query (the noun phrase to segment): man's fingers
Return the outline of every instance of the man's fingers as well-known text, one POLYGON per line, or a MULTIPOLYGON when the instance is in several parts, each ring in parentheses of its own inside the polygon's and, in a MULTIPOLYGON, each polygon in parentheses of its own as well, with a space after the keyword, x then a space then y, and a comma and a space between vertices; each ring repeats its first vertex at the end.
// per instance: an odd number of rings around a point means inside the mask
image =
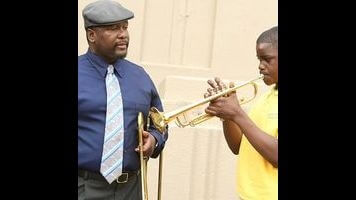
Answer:
POLYGON ((143 144, 143 151, 147 151, 147 150, 150 145, 148 144, 151 142, 145 142, 147 143, 143 144))
POLYGON ((146 138, 149 136, 149 132, 145 131, 144 130, 142 135, 145 139, 146 138))
MULTIPOLYGON (((148 141, 149 135, 150 133, 146 131, 144 131, 142 132, 143 142, 143 151, 146 151, 147 149, 147 144, 149 140, 148 141)), ((135 148, 135 151, 138 152, 139 152, 139 147, 135 148)))
MULTIPOLYGON (((150 146, 150 142, 145 142, 142 146, 143 153, 144 152, 148 150, 150 146)), ((139 152, 139 146, 134 149, 136 150, 134 151, 139 152)))

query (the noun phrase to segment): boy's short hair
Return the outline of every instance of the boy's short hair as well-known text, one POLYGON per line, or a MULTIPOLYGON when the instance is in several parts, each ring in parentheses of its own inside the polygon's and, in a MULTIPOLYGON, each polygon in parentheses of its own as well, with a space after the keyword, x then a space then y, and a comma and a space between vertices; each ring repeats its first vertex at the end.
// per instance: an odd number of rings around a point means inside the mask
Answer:
POLYGON ((259 36, 257 40, 257 44, 264 43, 272 43, 273 46, 277 48, 278 48, 278 26, 276 26, 272 28, 265 31, 259 36))

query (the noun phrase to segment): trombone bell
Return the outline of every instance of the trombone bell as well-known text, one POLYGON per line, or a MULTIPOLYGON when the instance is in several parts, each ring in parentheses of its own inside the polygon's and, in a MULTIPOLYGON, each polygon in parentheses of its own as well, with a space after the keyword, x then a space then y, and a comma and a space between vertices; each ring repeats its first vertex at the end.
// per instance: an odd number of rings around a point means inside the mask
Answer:
POLYGON ((167 128, 166 128, 168 123, 166 119, 165 118, 164 113, 160 112, 157 108, 153 107, 152 107, 149 113, 149 115, 154 125, 162 134, 166 132, 167 128))

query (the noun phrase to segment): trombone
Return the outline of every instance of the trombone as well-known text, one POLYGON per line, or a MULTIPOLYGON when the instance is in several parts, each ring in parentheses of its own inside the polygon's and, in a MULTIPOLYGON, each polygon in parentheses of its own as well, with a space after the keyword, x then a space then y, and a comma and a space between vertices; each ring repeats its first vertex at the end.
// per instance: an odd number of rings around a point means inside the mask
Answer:
MULTIPOLYGON (((138 128, 139 148, 140 163, 141 169, 140 167, 141 175, 141 186, 142 200, 148 200, 148 196, 147 175, 147 167, 148 157, 144 156, 143 153, 143 138, 144 124, 144 120, 143 113, 139 111, 138 118, 138 128)), ((159 168, 158 187, 157 200, 161 200, 162 171, 163 159, 163 150, 162 150, 159 156, 159 168)), ((150 124, 150 117, 148 117, 147 120, 147 125, 146 123, 147 128, 147 130, 150 124)))
MULTIPOLYGON (((147 167, 148 157, 143 156, 143 138, 144 124, 144 120, 143 113, 139 111, 138 118, 138 128, 139 148, 140 162, 141 170, 140 168, 141 174, 141 188, 142 200, 148 200, 148 196, 147 175, 147 167)), ((158 194, 157 200, 161 200, 161 189, 162 175, 163 155, 163 150, 162 150, 159 156, 159 167, 158 188, 158 194)), ((146 123, 147 128, 147 130, 150 124, 150 119, 148 116, 147 121, 147 125, 146 123)))

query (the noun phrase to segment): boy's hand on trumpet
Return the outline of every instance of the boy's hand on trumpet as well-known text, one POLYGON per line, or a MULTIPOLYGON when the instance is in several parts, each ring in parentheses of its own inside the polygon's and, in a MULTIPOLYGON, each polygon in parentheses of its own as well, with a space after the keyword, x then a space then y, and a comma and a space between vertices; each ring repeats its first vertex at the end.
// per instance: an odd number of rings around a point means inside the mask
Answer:
POLYGON ((215 83, 213 80, 208 80, 208 84, 212 87, 207 89, 207 93, 204 94, 204 98, 206 98, 213 95, 223 91, 223 90, 227 89, 226 85, 219 79, 221 78, 216 77, 215 79, 215 83))
MULTIPOLYGON (((233 120, 239 112, 240 114, 242 110, 236 96, 236 92, 235 91, 231 92, 231 93, 213 100, 209 103, 209 105, 205 110, 206 113, 220 118, 226 120, 233 120)), ((206 98, 219 93, 227 89, 226 85, 219 79, 221 78, 216 77, 215 80, 216 81, 208 80, 208 84, 212 87, 207 89, 207 93, 204 94, 205 99, 206 98)), ((234 87, 234 83, 230 81, 229 86, 230 88, 234 87)))

